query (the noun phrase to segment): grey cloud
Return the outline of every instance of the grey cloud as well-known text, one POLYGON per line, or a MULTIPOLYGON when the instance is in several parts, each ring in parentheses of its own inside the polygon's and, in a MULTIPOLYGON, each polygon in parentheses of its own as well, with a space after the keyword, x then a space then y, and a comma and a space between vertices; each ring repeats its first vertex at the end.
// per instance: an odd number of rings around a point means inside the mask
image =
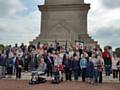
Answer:
MULTIPOLYGON (((116 38, 120 36, 120 29, 116 29, 112 27, 106 28, 108 27, 104 27, 97 29, 97 31, 95 35, 97 38, 116 38)), ((119 37, 119 39, 120 39, 120 38, 119 37)))
POLYGON ((94 39, 98 41, 98 43, 100 43, 102 45, 110 45, 116 48, 116 47, 120 47, 120 28, 117 28, 117 29, 113 27, 103 27, 96 29, 96 33, 92 35, 94 37, 92 38, 96 38, 94 39))
POLYGON ((120 0, 102 0, 102 4, 106 7, 111 9, 112 8, 120 8, 120 0))

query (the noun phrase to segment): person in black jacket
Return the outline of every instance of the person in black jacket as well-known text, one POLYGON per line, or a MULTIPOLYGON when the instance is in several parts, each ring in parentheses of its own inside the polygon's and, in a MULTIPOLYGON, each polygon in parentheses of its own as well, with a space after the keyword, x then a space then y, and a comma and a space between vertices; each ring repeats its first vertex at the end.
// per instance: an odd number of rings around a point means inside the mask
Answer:
POLYGON ((72 74, 72 61, 69 57, 69 54, 65 54, 63 59, 63 63, 65 72, 65 76, 66 80, 70 80, 71 82, 72 78, 71 80, 72 74))
POLYGON ((52 58, 50 51, 46 57, 45 61, 47 65, 47 77, 50 77, 48 76, 52 77, 53 69, 54 64, 53 57, 52 58))
POLYGON ((78 74, 79 70, 79 66, 80 67, 79 63, 79 59, 77 54, 75 53, 74 52, 73 58, 72 65, 74 77, 75 80, 78 80, 79 76, 79 72, 78 74))
POLYGON ((5 76, 5 66, 6 60, 4 56, 3 57, 2 53, 0 53, 0 78, 6 77, 5 76))
POLYGON ((16 70, 16 79, 21 79, 21 72, 23 64, 23 62, 20 57, 17 57, 16 60, 15 64, 16 70))
POLYGON ((120 59, 117 64, 119 77, 119 82, 120 80, 120 59))

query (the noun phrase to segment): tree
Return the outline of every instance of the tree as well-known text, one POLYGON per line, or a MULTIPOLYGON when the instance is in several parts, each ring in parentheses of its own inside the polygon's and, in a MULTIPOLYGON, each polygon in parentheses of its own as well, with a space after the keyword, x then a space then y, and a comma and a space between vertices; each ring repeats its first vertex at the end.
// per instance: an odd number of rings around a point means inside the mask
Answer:
POLYGON ((117 57, 120 57, 120 48, 116 48, 115 50, 117 57))
POLYGON ((5 47, 4 46, 3 44, 0 44, 0 51, 3 51, 5 47))

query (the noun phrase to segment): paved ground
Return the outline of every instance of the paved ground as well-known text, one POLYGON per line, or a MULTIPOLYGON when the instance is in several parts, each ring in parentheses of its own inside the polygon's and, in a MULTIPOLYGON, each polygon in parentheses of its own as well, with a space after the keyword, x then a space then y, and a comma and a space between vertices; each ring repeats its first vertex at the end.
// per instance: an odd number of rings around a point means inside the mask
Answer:
MULTIPOLYGON (((65 81, 63 82, 58 85, 54 85, 49 82, 51 81, 46 82, 48 83, 36 85, 32 86, 28 84, 28 80, 30 80, 31 76, 31 74, 29 73, 22 73, 22 80, 15 80, 15 75, 13 76, 12 77, 10 80, 6 79, 1 79, 0 82, 0 90, 120 90, 120 83, 118 83, 118 81, 112 79, 112 77, 112 75, 110 80, 108 80, 106 79, 104 75, 103 76, 104 80, 103 82, 105 83, 101 84, 97 85, 98 86, 90 85, 91 84, 81 82, 81 80, 77 81, 71 81, 73 82, 65 81)), ((49 78, 46 79, 49 80, 49 78)))
MULTIPOLYGON (((22 72, 22 73, 21 77, 22 75, 21 80, 30 80, 31 78, 31 73, 29 72, 22 72)), ((117 80, 113 80, 112 75, 111 75, 109 79, 103 74, 103 82, 113 82, 118 83, 120 81, 117 80)), ((16 76, 14 74, 11 79, 14 80, 16 79, 16 76)), ((47 80, 51 80, 51 78, 47 78, 47 80)), ((81 81, 81 78, 78 79, 81 81)), ((6 79, 7 79, 7 78, 6 77, 6 79)), ((74 79, 74 78, 73 77, 73 79, 74 79)))
POLYGON ((0 90, 120 90, 120 83, 109 83, 111 82, 107 83, 109 82, 101 84, 100 84, 96 86, 95 86, 85 83, 78 81, 74 81, 70 82, 68 81, 63 82, 58 85, 54 85, 49 82, 51 81, 49 81, 46 83, 45 84, 31 85, 28 84, 28 81, 24 80, 16 81, 18 80, 0 80, 0 90))

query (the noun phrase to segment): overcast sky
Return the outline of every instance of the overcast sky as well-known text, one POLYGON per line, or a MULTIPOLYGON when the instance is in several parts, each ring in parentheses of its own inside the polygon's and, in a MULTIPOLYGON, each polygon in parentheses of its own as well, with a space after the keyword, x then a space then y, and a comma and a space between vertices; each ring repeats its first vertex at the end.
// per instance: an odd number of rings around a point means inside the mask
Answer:
MULTIPOLYGON (((43 0, 0 0, 0 43, 5 44, 13 44, 17 43, 19 44, 22 42, 28 44, 28 42, 34 39, 40 32, 40 17, 41 13, 38 10, 37 5, 39 4, 43 4, 43 0)), ((114 48, 119 47, 120 47, 120 0, 85 0, 86 3, 91 3, 91 8, 88 15, 88 32, 92 38, 98 42, 102 47, 106 45, 110 45, 114 47, 114 48)))

